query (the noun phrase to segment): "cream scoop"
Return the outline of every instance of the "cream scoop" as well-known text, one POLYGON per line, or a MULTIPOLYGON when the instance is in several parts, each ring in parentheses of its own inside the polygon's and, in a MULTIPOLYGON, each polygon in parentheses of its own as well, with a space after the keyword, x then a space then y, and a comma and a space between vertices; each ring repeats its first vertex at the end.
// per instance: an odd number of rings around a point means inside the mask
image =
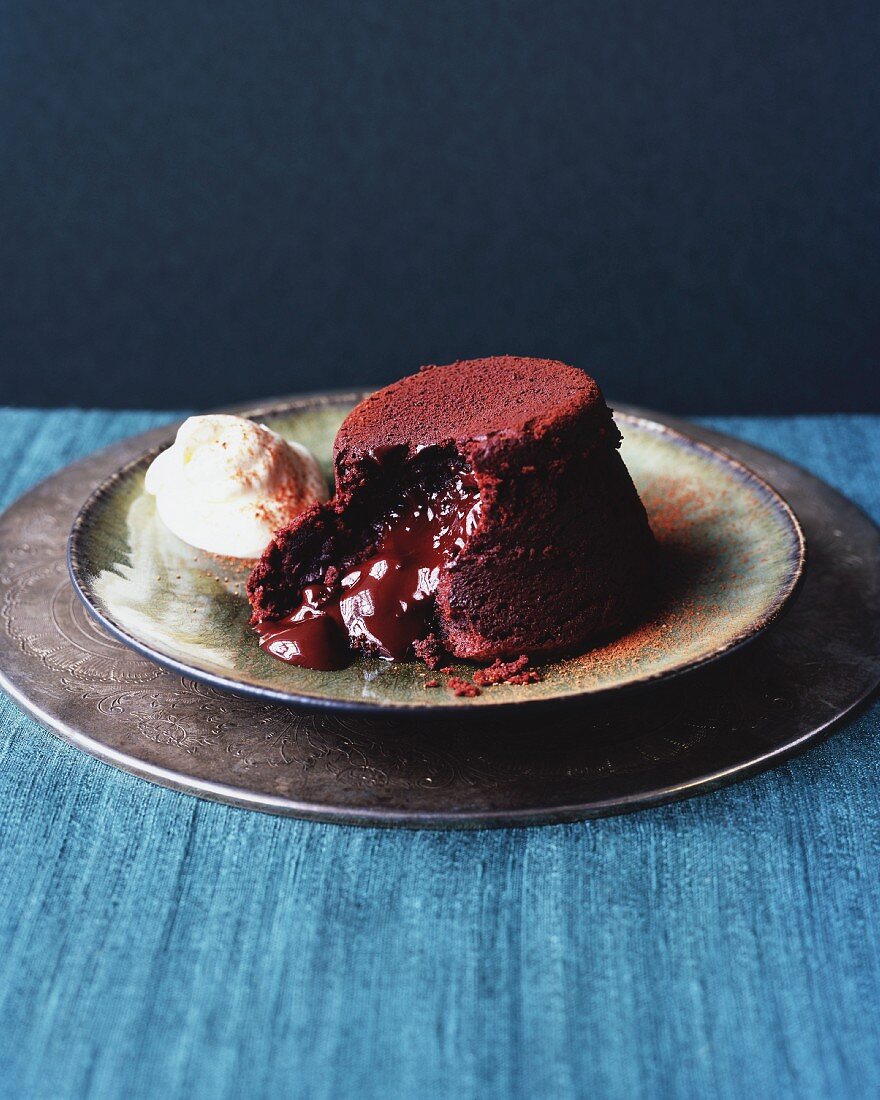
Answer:
POLYGON ((216 554, 240 558, 259 558, 274 533, 313 503, 327 498, 327 485, 317 460, 303 445, 286 440, 265 426, 233 415, 212 414, 188 418, 179 429, 174 443, 154 460, 146 472, 145 491, 155 496, 158 515, 170 530, 189 545, 216 554))

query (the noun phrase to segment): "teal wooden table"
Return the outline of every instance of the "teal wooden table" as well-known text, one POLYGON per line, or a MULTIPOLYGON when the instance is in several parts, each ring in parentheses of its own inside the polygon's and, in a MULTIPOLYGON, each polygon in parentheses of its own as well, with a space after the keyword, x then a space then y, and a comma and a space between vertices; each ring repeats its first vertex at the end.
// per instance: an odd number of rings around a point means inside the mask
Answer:
MULTIPOLYGON (((389 1098, 748 1097, 875 1097, 880 1092, 880 707, 876 703, 825 743, 776 770, 715 794, 626 817, 558 827, 474 833, 393 832, 296 822, 195 800, 121 774, 59 742, 0 696, 0 1098, 217 1097, 389 1098)), ((810 468, 880 519, 880 417, 707 420, 810 468)), ((168 414, 0 410, 0 503, 7 504, 39 479, 85 452, 168 419, 168 414)))

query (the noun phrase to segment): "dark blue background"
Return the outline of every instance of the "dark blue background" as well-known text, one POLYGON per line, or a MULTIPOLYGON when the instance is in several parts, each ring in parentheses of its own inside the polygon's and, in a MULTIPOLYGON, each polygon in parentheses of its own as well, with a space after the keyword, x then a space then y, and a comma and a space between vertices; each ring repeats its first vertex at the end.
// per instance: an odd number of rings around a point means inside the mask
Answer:
POLYGON ((611 397, 682 411, 794 411, 880 409, 880 7, 874 3, 660 3, 608 0, 592 3, 276 3, 215 0, 210 4, 9 0, 0 8, 0 117, 4 150, 0 172, 0 367, 4 402, 198 407, 299 389, 383 382, 431 361, 506 352, 565 358, 595 372, 611 397))

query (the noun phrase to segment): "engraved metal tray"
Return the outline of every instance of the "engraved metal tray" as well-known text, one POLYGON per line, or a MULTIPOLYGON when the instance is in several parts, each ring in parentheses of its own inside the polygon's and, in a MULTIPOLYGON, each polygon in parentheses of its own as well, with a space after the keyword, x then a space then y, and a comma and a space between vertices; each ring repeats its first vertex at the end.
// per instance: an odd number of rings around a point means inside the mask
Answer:
POLYGON ((299 713, 281 705, 238 697, 162 669, 110 637, 90 618, 69 586, 64 544, 75 512, 96 483, 118 466, 170 435, 167 427, 135 437, 69 467, 40 484, 0 517, 0 684, 27 710, 60 737, 106 762, 165 786, 263 811, 349 823, 452 828, 545 823, 618 813, 704 792, 771 766, 811 744, 867 699, 880 681, 880 532, 860 510, 817 478, 769 453, 715 432, 664 417, 664 421, 729 452, 764 476, 792 505, 806 532, 808 559, 805 580, 786 615, 746 650, 677 680, 552 713, 492 716, 364 718, 299 713))

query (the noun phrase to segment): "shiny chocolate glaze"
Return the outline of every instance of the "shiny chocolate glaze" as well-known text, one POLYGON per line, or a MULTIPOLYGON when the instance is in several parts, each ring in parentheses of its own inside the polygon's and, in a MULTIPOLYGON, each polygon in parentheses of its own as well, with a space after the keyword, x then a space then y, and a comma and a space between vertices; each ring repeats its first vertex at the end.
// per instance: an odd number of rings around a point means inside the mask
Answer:
POLYGON ((431 631, 435 595, 443 567, 455 557, 479 522, 481 506, 475 477, 463 473, 434 493, 418 486, 407 490, 384 517, 369 554, 330 583, 308 585, 302 592, 300 605, 283 619, 263 622, 256 627, 262 648, 280 660, 304 667, 327 670, 343 668, 351 659, 353 648, 390 660, 401 660, 410 655, 412 645, 431 631))

